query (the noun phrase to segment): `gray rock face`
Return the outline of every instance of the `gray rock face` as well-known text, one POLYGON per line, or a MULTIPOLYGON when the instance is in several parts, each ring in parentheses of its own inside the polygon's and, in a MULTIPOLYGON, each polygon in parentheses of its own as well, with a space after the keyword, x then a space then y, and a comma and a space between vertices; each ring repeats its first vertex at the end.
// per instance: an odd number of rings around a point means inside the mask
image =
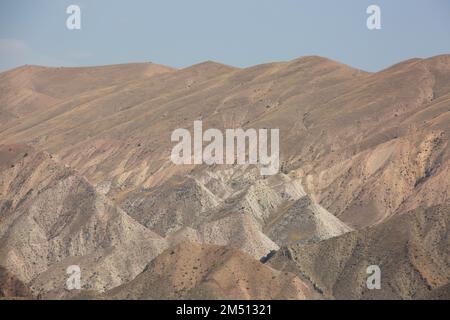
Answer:
POLYGON ((314 203, 309 196, 304 196, 295 202, 265 227, 265 233, 280 246, 291 244, 298 242, 302 243, 319 241, 334 237, 353 230, 318 204, 314 203))
POLYGON ((36 293, 65 290, 66 267, 73 264, 81 267, 84 279, 83 288, 103 291, 130 280, 140 272, 150 260, 167 247, 165 240, 138 223, 103 196, 98 194, 86 179, 78 176, 76 172, 54 161, 49 154, 41 152, 33 153, 15 162, 15 166, 0 171, 0 187, 3 193, 8 195, 1 200, 3 209, 0 222, 0 264, 8 270, 13 270, 18 279, 26 283, 31 283, 36 293))

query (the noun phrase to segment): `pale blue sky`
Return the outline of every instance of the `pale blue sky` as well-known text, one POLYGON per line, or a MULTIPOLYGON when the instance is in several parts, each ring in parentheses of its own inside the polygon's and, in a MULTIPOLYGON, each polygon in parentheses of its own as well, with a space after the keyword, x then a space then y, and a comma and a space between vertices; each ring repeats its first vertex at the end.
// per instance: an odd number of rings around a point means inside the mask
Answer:
POLYGON ((370 71, 376 71, 403 60, 414 57, 426 57, 450 52, 450 0, 281 0, 140 0, 0 0, 0 70, 5 70, 24 64, 36 64, 56 66, 79 66, 148 61, 182 68, 208 59, 241 67, 272 61, 289 60, 302 56, 314 54, 330 58, 370 71), (82 9, 82 30, 72 32, 66 28, 66 7, 71 4, 78 4, 82 9), (366 28, 366 8, 371 4, 380 5, 382 12, 382 30, 371 31, 366 28))

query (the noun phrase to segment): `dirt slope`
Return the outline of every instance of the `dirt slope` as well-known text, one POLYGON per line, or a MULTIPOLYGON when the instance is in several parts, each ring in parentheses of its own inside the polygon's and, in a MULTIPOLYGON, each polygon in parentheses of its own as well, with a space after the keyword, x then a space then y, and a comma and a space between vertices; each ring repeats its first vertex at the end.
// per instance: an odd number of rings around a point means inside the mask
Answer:
POLYGON ((450 203, 423 209, 417 209, 407 213, 397 215, 374 227, 348 233, 338 237, 311 244, 298 244, 283 248, 269 261, 269 265, 277 269, 293 272, 310 281, 328 297, 340 299, 420 299, 426 296, 434 296, 439 297, 448 285, 450 278, 449 239, 450 203), (381 290, 368 290, 366 284, 368 276, 366 272, 369 265, 379 265, 381 272, 381 290))
POLYGON ((114 299, 153 299, 157 298, 168 299, 299 299, 312 298, 317 296, 311 288, 291 273, 279 272, 253 259, 249 256, 237 250, 225 247, 184 243, 166 251, 148 265, 142 274, 129 283, 114 289, 106 293, 106 297, 114 299))

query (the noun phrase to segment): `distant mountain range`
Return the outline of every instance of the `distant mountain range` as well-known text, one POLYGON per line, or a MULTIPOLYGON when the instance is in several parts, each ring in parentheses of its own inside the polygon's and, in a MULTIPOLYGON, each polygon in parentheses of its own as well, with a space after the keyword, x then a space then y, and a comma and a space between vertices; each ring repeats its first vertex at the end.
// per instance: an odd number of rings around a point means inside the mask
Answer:
POLYGON ((450 278, 449 230, 450 212, 450 54, 424 59, 407 60, 377 73, 369 73, 321 57, 309 56, 286 62, 270 63, 241 69, 210 61, 179 70, 151 63, 79 68, 56 68, 25 66, 0 74, 0 298, 69 299, 78 298, 107 299, 448 299, 450 278), (195 120, 202 120, 204 128, 276 128, 280 130, 280 173, 263 177, 255 165, 174 165, 170 159, 172 131, 178 128, 191 128, 195 120), (80 265, 82 290, 69 291, 66 287, 66 267, 80 265), (368 265, 378 265, 381 270, 381 290, 369 290, 366 286, 368 265))

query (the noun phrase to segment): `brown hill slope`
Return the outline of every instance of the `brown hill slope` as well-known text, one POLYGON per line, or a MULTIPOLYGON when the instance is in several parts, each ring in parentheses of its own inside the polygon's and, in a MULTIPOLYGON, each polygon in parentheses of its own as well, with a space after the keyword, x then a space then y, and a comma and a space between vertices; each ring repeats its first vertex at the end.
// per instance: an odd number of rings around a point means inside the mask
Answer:
POLYGON ((270 260, 269 265, 279 270, 293 272, 304 278, 311 280, 326 296, 341 299, 410 299, 437 296, 442 296, 450 280, 449 224, 450 220, 450 203, 424 209, 419 209, 403 214, 397 215, 374 227, 353 232, 334 238, 317 243, 292 245, 282 249, 270 260), (367 275, 366 270, 369 265, 379 265, 381 272, 381 290, 368 290, 366 286, 367 275))
POLYGON ((129 283, 107 292, 105 296, 111 299, 309 299, 316 297, 316 293, 306 284, 291 273, 280 272, 268 267, 237 250, 226 247, 185 243, 167 250, 150 263, 142 273, 129 283))
MULTIPOLYGON (((193 167, 175 167, 169 160, 171 146, 170 135, 175 128, 192 128, 193 120, 202 119, 205 127, 225 128, 242 127, 281 129, 281 154, 283 169, 300 180, 307 194, 312 195, 314 200, 349 225, 356 228, 378 223, 390 215, 405 208, 412 209, 423 204, 439 204, 449 199, 447 174, 449 169, 448 152, 449 109, 450 97, 448 82, 450 75, 450 56, 440 56, 427 59, 413 59, 374 74, 365 73, 323 58, 307 57, 284 63, 267 64, 244 69, 237 69, 210 62, 171 72, 79 95, 20 120, 9 122, 7 128, 0 131, 0 140, 11 143, 24 142, 58 154, 64 162, 77 169, 112 198, 116 198, 120 203, 135 191, 163 184, 171 176, 191 171, 193 167), (436 192, 436 185, 446 185, 443 192, 436 192)), ((211 171, 210 167, 200 167, 204 171, 211 171)))
POLYGON ((151 77, 155 75, 173 71, 174 69, 167 67, 150 63, 136 63, 134 64, 114 65, 95 67, 63 68, 53 68, 38 66, 25 66, 9 71, 0 74, 0 111, 14 118, 21 118, 35 111, 42 111, 63 100, 86 92, 104 89, 129 82, 142 80, 151 77))
POLYGON ((206 126, 227 127, 243 126, 247 122, 273 111, 266 108, 268 104, 276 105, 276 100, 286 90, 310 93, 322 82, 331 87, 333 81, 343 81, 357 76, 357 71, 320 58, 305 58, 304 60, 238 70, 211 63, 202 64, 117 88, 100 97, 98 91, 89 96, 77 97, 75 101, 68 101, 42 113, 36 114, 21 123, 17 122, 12 127, 1 134, 4 141, 26 141, 33 142, 38 146, 60 154, 62 158, 83 173, 88 172, 94 183, 105 180, 112 180, 113 187, 128 185, 132 187, 138 185, 151 186, 156 178, 151 176, 160 171, 174 170, 167 162, 168 154, 171 147, 170 135, 173 130, 180 127, 190 128, 194 120, 203 118, 206 126), (123 159, 130 158, 126 163, 111 159, 123 159), (88 162, 81 160, 89 158, 88 162))

